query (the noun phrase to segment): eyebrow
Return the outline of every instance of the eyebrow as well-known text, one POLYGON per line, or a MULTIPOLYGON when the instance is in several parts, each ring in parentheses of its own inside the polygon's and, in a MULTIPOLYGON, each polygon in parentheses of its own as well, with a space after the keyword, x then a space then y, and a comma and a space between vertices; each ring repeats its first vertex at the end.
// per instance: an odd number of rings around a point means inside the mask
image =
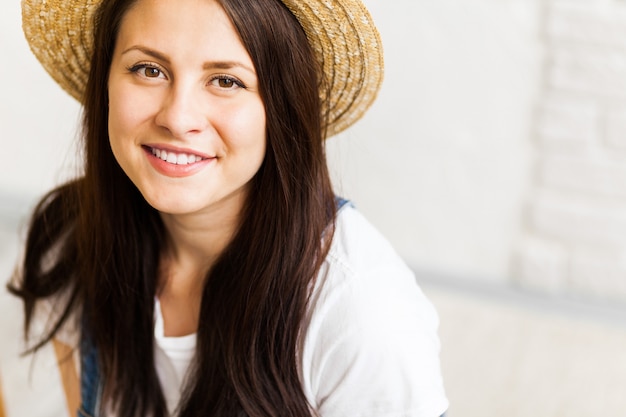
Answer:
MULTIPOLYGON (((219 69, 226 70, 237 67, 241 68, 255 75, 256 75, 255 70, 251 67, 238 61, 208 61, 203 64, 203 70, 219 69)), ((121 53, 123 55, 134 50, 139 51, 158 60, 162 61, 168 64, 171 63, 167 55, 147 47, 139 45, 135 45, 128 48, 121 53)))

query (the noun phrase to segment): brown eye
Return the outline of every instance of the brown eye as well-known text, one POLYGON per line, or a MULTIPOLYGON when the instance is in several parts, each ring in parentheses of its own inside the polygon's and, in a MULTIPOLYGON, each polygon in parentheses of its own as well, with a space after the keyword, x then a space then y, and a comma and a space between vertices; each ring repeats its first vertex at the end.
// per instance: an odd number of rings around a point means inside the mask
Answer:
POLYGON ((157 68, 153 67, 146 67, 144 71, 145 76, 149 78, 157 78, 161 75, 161 71, 157 68))
POLYGON ((156 64, 146 63, 139 63, 133 66, 127 68, 129 72, 138 74, 141 78, 161 78, 165 79, 167 78, 165 74, 156 64))
POLYGON ((246 88, 242 82, 236 78, 228 75, 217 75, 212 77, 209 84, 223 91, 233 91, 239 88, 246 88))
POLYGON ((226 78, 221 78, 218 80, 218 84, 221 88, 225 88, 228 89, 233 87, 234 86, 234 82, 232 79, 226 78))

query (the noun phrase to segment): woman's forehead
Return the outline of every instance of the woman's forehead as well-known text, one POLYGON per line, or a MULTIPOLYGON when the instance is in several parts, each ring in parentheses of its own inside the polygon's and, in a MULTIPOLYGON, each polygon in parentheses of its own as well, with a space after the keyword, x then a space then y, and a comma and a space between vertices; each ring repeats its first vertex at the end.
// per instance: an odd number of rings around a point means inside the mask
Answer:
POLYGON ((191 64, 204 66, 208 63, 223 62, 237 63, 250 69, 254 68, 250 57, 229 17, 219 3, 213 0, 138 0, 125 15, 122 20, 116 43, 116 52, 121 53, 136 50, 141 52, 151 51, 165 60, 185 61, 191 64))

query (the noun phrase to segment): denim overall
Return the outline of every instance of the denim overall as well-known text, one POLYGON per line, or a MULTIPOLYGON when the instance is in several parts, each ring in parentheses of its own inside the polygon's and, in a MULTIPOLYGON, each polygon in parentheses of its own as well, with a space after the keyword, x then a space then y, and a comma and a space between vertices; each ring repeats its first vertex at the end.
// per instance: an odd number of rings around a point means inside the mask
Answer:
POLYGON ((81 405, 77 413, 77 417, 96 417, 96 412, 99 408, 100 393, 100 375, 96 349, 93 345, 89 337, 83 337, 81 342, 80 351, 80 362, 81 366, 80 385, 81 405))

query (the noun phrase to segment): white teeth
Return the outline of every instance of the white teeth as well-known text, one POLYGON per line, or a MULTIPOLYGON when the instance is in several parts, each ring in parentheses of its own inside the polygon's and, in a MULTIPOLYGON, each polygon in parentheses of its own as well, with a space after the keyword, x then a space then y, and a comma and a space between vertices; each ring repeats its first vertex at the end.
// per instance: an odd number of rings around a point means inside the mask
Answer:
POLYGON ((188 158, 186 154, 182 154, 178 155, 178 160, 177 158, 176 164, 181 165, 186 165, 188 162, 188 158))
POLYGON ((158 149, 152 147, 152 154, 158 158, 162 160, 172 164, 183 165, 192 164, 201 161, 203 158, 197 155, 181 153, 179 154, 158 149))

